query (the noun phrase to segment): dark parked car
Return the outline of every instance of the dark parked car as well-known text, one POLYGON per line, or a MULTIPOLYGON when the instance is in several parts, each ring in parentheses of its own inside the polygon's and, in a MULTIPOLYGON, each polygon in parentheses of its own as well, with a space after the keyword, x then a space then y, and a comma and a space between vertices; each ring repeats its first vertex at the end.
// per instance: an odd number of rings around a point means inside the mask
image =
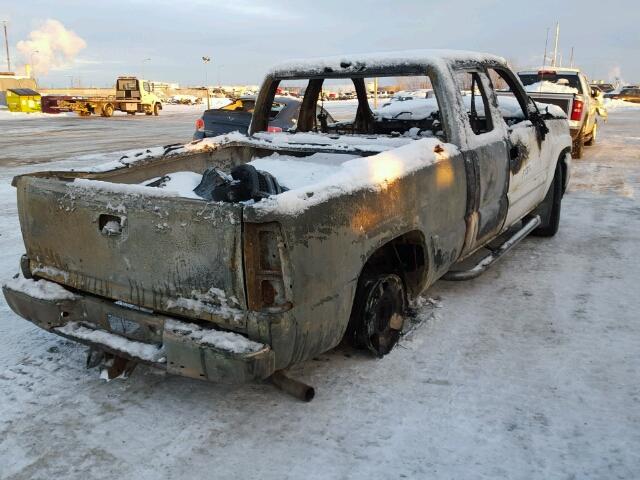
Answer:
MULTIPOLYGON (((230 104, 218 109, 211 109, 204 112, 202 117, 196 120, 196 129, 193 138, 198 139, 217 136, 235 131, 246 134, 250 125, 253 112, 255 106, 256 96, 245 96, 237 99, 230 104)), ((302 103, 300 99, 288 96, 276 96, 271 109, 268 131, 273 132, 286 131, 296 126, 299 112, 302 103)), ((336 122, 327 111, 318 106, 318 115, 324 112, 328 123, 336 122)))
POLYGON ((634 103, 640 103, 640 88, 624 88, 621 92, 617 93, 609 93, 604 95, 605 98, 616 99, 622 100, 634 103))

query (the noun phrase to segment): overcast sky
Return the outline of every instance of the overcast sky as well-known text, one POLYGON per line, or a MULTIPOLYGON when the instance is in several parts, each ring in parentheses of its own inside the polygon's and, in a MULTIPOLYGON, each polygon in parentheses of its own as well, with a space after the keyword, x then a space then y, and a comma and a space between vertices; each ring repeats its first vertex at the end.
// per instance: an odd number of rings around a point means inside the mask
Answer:
MULTIPOLYGON (((28 62, 16 47, 20 40, 29 40, 31 32, 40 28, 47 18, 57 20, 87 43, 71 62, 66 61, 38 78, 42 85, 68 85, 73 77, 86 85, 111 85, 118 74, 133 74, 188 85, 203 84, 206 71, 210 84, 259 83, 268 66, 284 59, 350 53, 425 48, 450 48, 491 52, 505 57, 517 67, 538 66, 542 61, 546 30, 550 27, 549 44, 552 48, 555 22, 560 21, 560 50, 567 64, 572 45, 575 49, 575 62, 594 80, 620 75, 629 82, 640 81, 640 6, 637 1, 483 0, 468 1, 394 0, 314 0, 193 0, 147 0, 88 2, 79 0, 33 1, 0 0, 0 20, 9 19, 9 39, 14 64, 28 62), (204 67, 201 58, 209 55, 213 61, 204 67)), ((0 70, 7 68, 2 48, 0 70)))

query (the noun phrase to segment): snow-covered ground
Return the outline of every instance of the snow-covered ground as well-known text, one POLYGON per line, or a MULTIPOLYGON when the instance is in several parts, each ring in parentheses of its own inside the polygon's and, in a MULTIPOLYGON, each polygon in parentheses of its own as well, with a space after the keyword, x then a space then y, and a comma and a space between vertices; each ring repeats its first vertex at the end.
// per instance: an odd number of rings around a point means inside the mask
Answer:
MULTIPOLYGON (((390 355, 380 361, 341 347, 293 369, 293 375, 316 387, 316 398, 309 404, 300 403, 266 384, 226 387, 162 374, 140 367, 129 380, 104 383, 95 370, 84 370, 84 348, 41 330, 14 315, 0 298, 0 478, 142 478, 443 478, 584 479, 637 478, 640 467, 640 314, 640 108, 613 109, 596 145, 585 150, 585 159, 574 161, 572 184, 564 201, 560 233, 552 239, 528 238, 479 279, 458 283, 439 282, 426 293, 416 310, 413 329, 390 355)), ((22 246, 11 176, 43 168, 43 165, 8 165, 0 162, 0 282, 16 273, 22 246)), ((37 119, 23 124, 21 146, 3 137, 1 141, 28 162, 40 143, 28 140, 40 127, 37 119)), ((85 167, 106 160, 105 156, 50 163, 45 168, 85 167)), ((58 157, 79 155, 75 142, 59 141, 58 157)), ((99 150, 103 144, 88 142, 83 152, 99 150)))
POLYGON ((72 113, 65 113, 57 115, 38 113, 29 114, 8 112, 0 109, 0 167, 65 159, 97 152, 109 152, 191 141, 195 128, 195 122, 206 108, 206 105, 174 105, 166 104, 158 117, 140 114, 129 116, 122 112, 115 112, 113 117, 107 118, 98 116, 82 117, 72 113))

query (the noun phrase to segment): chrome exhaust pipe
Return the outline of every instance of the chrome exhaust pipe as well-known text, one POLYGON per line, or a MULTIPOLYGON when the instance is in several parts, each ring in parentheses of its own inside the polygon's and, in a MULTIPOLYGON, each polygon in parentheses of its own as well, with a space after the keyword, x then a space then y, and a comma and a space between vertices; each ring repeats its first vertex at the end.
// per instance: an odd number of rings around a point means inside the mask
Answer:
POLYGON ((289 377, 281 370, 274 372, 270 378, 274 385, 281 390, 305 402, 309 402, 314 398, 315 394, 314 388, 304 383, 289 377))

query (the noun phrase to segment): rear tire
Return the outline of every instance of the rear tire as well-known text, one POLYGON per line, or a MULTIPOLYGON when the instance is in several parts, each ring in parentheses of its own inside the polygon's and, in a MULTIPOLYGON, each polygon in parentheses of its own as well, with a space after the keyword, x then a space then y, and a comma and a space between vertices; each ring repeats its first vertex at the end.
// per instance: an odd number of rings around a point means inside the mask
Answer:
POLYGON ((160 105, 157 103, 155 103, 153 109, 153 114, 154 116, 158 116, 160 111, 160 105))
POLYGON ((542 203, 538 208, 535 213, 541 216, 541 224, 531 233, 536 236, 547 237, 551 237, 555 235, 559 229, 559 225, 561 209, 561 204, 563 192, 563 181, 562 168, 559 160, 556 167, 553 181, 542 203))
POLYGON ((367 349, 376 356, 382 357, 391 351, 399 339, 404 323, 406 296, 404 285, 400 277, 394 274, 371 274, 363 273, 359 281, 347 333, 348 341, 358 348, 367 349))
POLYGON ((114 109, 112 105, 108 104, 103 108, 103 116, 106 117, 110 117, 113 115, 114 109))
POLYGON ((584 145, 585 145, 584 138, 583 134, 581 133, 576 139, 573 146, 572 153, 572 157, 576 159, 581 159, 583 155, 584 145))
POLYGON ((598 125, 597 121, 593 127, 591 135, 589 139, 585 144, 587 146, 591 146, 595 145, 597 136, 598 125))

